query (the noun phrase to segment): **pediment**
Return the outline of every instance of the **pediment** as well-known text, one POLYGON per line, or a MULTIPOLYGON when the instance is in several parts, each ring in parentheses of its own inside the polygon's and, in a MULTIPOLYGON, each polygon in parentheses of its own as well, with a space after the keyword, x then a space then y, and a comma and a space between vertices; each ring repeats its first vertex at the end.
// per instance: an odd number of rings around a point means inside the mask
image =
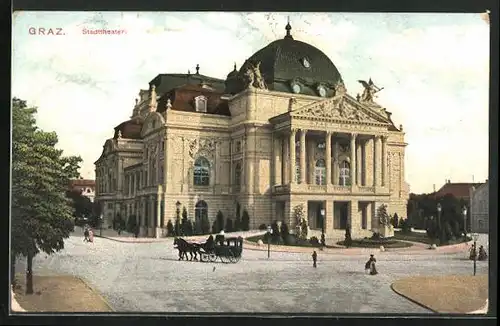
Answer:
POLYGON ((385 125, 390 123, 386 117, 382 116, 377 112, 368 107, 345 95, 342 95, 309 104, 290 112, 290 116, 305 118, 327 120, 333 120, 352 122, 381 124, 385 125))

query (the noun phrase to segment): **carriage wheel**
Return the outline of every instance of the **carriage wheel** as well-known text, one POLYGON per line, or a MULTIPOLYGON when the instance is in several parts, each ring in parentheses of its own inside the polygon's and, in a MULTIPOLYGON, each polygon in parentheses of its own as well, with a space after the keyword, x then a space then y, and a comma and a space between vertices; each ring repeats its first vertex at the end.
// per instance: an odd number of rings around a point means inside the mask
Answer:
POLYGON ((229 256, 219 256, 221 257, 221 261, 226 264, 230 262, 229 258, 227 257, 229 256))
POLYGON ((210 262, 215 262, 217 258, 218 257, 214 254, 216 253, 210 253, 208 257, 210 262))
POLYGON ((209 256, 205 253, 200 253, 200 260, 201 262, 205 262, 209 260, 209 256))
POLYGON ((240 256, 233 256, 234 260, 233 259, 233 263, 235 263, 239 262, 240 258, 242 257, 240 256))
POLYGON ((229 262, 233 263, 237 262, 235 260, 235 258, 232 252, 230 252, 228 256, 228 258, 229 262))

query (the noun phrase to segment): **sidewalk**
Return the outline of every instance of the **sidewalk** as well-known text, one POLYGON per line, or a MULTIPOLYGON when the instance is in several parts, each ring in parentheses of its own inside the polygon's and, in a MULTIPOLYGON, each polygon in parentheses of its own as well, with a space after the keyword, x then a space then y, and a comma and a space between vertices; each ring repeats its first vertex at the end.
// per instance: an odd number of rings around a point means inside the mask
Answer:
MULTIPOLYGON (((108 239, 114 241, 126 243, 154 243, 173 242, 175 237, 152 238, 128 236, 122 236, 118 237, 112 236, 99 236, 99 232, 94 236, 108 239)), ((266 233, 266 231, 256 230, 249 231, 229 232, 225 233, 225 238, 232 237, 238 237, 240 236, 244 238, 261 235, 266 233)), ((188 236, 182 237, 183 239, 195 242, 201 241, 205 241, 210 235, 199 235, 197 236, 188 236)))

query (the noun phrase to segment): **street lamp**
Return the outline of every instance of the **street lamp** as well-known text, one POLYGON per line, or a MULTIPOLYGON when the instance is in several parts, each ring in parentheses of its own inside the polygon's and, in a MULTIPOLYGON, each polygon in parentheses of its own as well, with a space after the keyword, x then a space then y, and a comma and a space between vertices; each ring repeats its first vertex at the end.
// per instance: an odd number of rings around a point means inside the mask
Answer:
POLYGON ((462 211, 464 219, 464 236, 466 242, 467 240, 467 230, 466 223, 467 209, 465 205, 464 204, 462 211))
POLYGON ((321 249, 323 250, 323 249, 325 245, 325 209, 321 209, 320 211, 321 217, 322 228, 321 241, 321 245, 322 245, 321 249))
POLYGON ((477 242, 479 235, 478 233, 473 233, 472 236, 474 241, 473 248, 474 252, 473 253, 474 262, 473 269, 474 267, 473 274, 475 277, 476 273, 476 267, 477 253, 477 242))
POLYGON ((180 229, 179 231, 180 223, 180 210, 181 204, 178 200, 176 203, 176 235, 179 236, 180 234, 179 235, 180 229))
POLYGON ((443 234, 441 226, 441 213, 442 207, 440 203, 437 203, 438 221, 438 230, 439 234, 438 234, 440 242, 440 245, 442 245, 443 239, 443 234))
POLYGON ((100 237, 102 237, 102 227, 103 221, 103 217, 102 213, 99 217, 99 229, 100 237))
POLYGON ((272 228, 269 224, 267 227, 268 249, 268 260, 270 257, 270 246, 271 236, 273 232, 272 228))

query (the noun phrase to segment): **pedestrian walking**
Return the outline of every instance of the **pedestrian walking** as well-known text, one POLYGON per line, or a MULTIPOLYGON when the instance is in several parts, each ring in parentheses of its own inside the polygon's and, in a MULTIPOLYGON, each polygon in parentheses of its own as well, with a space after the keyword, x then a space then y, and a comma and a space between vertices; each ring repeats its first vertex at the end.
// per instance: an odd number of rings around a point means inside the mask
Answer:
POLYGON ((317 252, 315 251, 314 250, 312 255, 313 263, 313 267, 316 268, 317 266, 317 252))
POLYGON ((93 243, 94 234, 91 228, 89 231, 89 239, 88 241, 92 243, 93 243))
POLYGON ((84 231, 84 240, 82 241, 87 242, 89 241, 89 232, 88 228, 85 228, 84 231))
POLYGON ((375 267, 376 260, 373 254, 371 254, 369 260, 366 262, 365 267, 365 271, 371 275, 375 275, 379 273, 378 272, 376 269, 376 265, 375 267))

